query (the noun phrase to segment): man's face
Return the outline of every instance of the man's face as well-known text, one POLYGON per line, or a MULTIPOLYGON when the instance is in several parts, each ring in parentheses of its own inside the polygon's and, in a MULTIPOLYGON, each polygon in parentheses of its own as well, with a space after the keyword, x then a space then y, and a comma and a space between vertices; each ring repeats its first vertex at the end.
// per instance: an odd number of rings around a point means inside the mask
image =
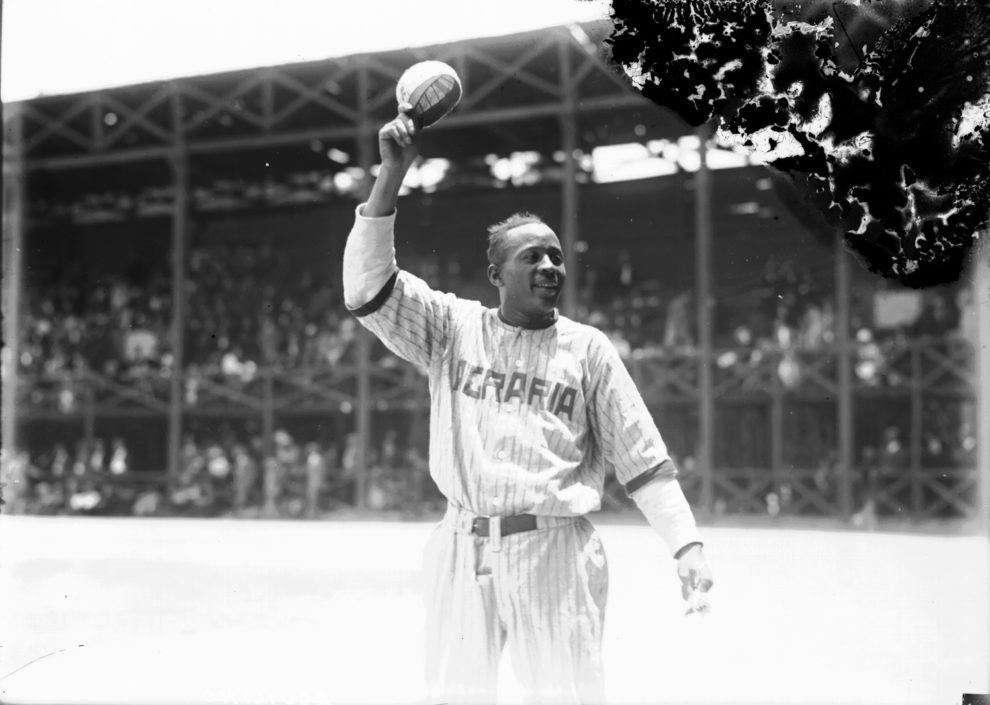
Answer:
POLYGON ((556 308, 566 275, 560 242, 551 228, 543 223, 527 223, 514 228, 507 233, 501 250, 502 258, 501 264, 489 266, 489 280, 499 289, 502 315, 510 324, 525 326, 542 325, 552 316, 556 308))

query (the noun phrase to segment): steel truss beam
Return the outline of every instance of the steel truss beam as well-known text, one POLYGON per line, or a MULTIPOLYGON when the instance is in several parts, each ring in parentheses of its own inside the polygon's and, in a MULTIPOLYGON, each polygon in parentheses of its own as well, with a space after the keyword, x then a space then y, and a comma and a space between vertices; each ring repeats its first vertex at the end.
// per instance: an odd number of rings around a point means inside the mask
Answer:
POLYGON ((362 119, 383 120, 394 110, 394 85, 405 66, 424 58, 438 58, 457 67, 464 84, 464 98, 457 110, 435 129, 446 130, 605 109, 659 109, 631 88, 607 64, 589 36, 595 25, 572 25, 511 39, 526 44, 520 54, 505 45, 504 37, 380 54, 356 56, 205 77, 194 77, 68 96, 47 97, 24 102, 23 156, 27 170, 51 170, 94 167, 168 157, 180 145, 191 155, 292 144, 305 144, 315 139, 355 140, 364 129, 362 119), (370 75, 364 113, 357 109, 361 69, 370 75))

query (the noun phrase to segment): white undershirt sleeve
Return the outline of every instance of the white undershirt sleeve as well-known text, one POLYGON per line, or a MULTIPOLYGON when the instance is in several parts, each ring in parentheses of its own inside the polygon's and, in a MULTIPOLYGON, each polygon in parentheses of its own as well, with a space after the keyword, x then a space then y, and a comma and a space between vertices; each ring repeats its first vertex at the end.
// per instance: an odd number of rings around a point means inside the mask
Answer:
POLYGON ((673 478, 658 478, 633 491, 630 495, 655 531, 663 538, 672 555, 676 555, 679 550, 691 543, 702 543, 692 511, 677 480, 673 478))
POLYGON ((391 277, 398 269, 395 256, 394 237, 394 225, 396 213, 381 217, 366 217, 361 213, 365 204, 360 204, 355 211, 355 221, 346 241, 343 260, 344 303, 349 309, 354 310, 371 301, 382 289, 391 277))

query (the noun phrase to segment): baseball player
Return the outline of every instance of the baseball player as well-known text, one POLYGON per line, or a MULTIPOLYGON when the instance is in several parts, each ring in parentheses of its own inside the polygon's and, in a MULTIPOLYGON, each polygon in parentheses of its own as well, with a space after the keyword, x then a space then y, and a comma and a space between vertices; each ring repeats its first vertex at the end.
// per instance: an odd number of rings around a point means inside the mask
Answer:
POLYGON ((606 471, 612 470, 675 556, 685 599, 698 600, 713 584, 693 514, 682 492, 664 442, 616 350, 601 331, 558 315, 557 304, 566 275, 560 243, 552 229, 536 216, 518 213, 489 229, 487 278, 500 292, 497 310, 432 289, 426 282, 396 265, 393 230, 400 186, 419 149, 416 128, 402 106, 398 116, 379 130, 381 167, 367 202, 359 206, 343 253, 344 302, 359 321, 401 357, 428 370, 431 401, 429 462, 431 475, 449 504, 445 516, 429 537, 425 551, 428 698, 437 703, 494 703, 500 653, 508 645, 520 683, 533 702, 602 703, 602 635, 608 583, 607 562, 599 536, 585 515, 600 508, 606 471))

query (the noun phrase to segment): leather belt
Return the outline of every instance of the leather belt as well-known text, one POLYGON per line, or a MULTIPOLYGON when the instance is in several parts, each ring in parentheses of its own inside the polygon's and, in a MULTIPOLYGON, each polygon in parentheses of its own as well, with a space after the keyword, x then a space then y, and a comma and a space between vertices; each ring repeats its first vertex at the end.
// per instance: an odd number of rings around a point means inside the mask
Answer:
MULTIPOLYGON (((520 514, 500 517, 500 535, 504 536, 537 529, 538 525, 537 516, 529 514, 520 514)), ((489 537, 491 533, 491 522, 488 516, 477 516, 472 520, 470 532, 480 537, 489 537)))

